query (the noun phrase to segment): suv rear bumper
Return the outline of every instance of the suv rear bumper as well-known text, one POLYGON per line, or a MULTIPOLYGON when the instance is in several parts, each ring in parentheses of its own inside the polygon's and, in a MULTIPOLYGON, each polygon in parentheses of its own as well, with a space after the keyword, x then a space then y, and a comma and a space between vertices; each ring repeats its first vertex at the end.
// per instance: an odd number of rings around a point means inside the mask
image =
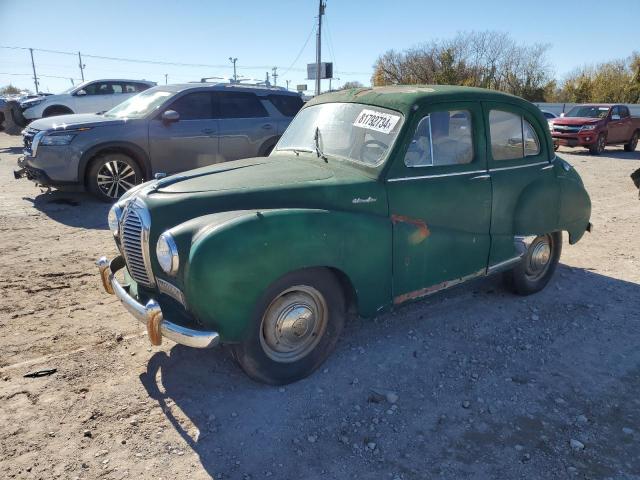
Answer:
POLYGON ((124 257, 118 256, 110 262, 104 256, 96 261, 105 291, 110 294, 114 294, 134 317, 146 326, 150 341, 154 345, 161 345, 163 336, 175 342, 187 346, 197 348, 210 348, 220 344, 220 335, 216 332, 191 329, 165 319, 160 305, 152 298, 144 306, 128 293, 128 285, 120 285, 114 274, 125 266, 124 257))

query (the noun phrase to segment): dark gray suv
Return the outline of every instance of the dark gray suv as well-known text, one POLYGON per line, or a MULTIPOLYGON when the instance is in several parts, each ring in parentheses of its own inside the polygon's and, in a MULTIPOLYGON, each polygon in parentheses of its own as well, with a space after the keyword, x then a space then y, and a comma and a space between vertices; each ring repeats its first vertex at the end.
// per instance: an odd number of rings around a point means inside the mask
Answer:
POLYGON ((125 191, 158 173, 170 174, 208 165, 243 158, 268 155, 303 103, 300 95, 280 88, 229 84, 192 84, 153 87, 129 99, 103 114, 85 114, 65 115, 33 121, 23 132, 24 156, 18 162, 20 169, 15 172, 16 178, 26 177, 40 185, 63 189, 88 190, 107 202, 119 198, 125 191))

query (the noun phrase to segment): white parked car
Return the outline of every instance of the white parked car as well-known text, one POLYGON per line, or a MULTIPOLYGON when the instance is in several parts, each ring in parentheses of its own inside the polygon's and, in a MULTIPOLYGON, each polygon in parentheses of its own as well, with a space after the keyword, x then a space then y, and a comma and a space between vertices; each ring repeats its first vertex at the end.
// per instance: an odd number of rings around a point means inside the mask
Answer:
POLYGON ((77 113, 95 113, 108 110, 121 103, 128 98, 156 85, 157 83, 143 80, 113 79, 90 80, 73 87, 59 94, 25 100, 20 103, 23 115, 28 120, 32 120, 45 117, 77 113))

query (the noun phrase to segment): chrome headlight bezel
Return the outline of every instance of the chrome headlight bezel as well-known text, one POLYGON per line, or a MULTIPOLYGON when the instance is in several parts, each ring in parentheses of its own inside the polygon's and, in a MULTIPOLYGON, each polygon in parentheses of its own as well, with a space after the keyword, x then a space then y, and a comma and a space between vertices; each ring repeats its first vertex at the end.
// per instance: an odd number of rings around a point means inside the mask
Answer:
POLYGON ((580 130, 583 131, 591 131, 596 129, 598 125, 594 124, 589 124, 587 125, 583 125, 580 130))
POLYGON ((122 216, 123 211, 121 207, 116 203, 110 208, 107 219, 108 221, 109 228, 114 236, 115 237, 119 237, 119 227, 122 216))
POLYGON ((177 247, 172 235, 168 232, 164 232, 158 239, 156 246, 156 258, 163 271, 169 275, 174 275, 178 272, 179 266, 179 255, 177 247))

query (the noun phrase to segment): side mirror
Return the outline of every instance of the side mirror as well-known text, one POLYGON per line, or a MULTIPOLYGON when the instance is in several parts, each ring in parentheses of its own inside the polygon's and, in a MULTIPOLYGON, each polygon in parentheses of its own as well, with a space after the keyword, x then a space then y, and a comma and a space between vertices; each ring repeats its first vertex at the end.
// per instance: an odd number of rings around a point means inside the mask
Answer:
POLYGON ((620 118, 620 115, 612 115, 611 118, 613 120, 620 120, 621 116, 620 118))
POLYGON ((163 122, 168 124, 170 123, 174 123, 179 121, 180 117, 179 113, 173 110, 166 110, 162 115, 161 117, 163 122))
POLYGON ((75 95, 78 96, 83 96, 87 95, 87 94, 86 90, 82 89, 78 91, 77 91, 75 95))

